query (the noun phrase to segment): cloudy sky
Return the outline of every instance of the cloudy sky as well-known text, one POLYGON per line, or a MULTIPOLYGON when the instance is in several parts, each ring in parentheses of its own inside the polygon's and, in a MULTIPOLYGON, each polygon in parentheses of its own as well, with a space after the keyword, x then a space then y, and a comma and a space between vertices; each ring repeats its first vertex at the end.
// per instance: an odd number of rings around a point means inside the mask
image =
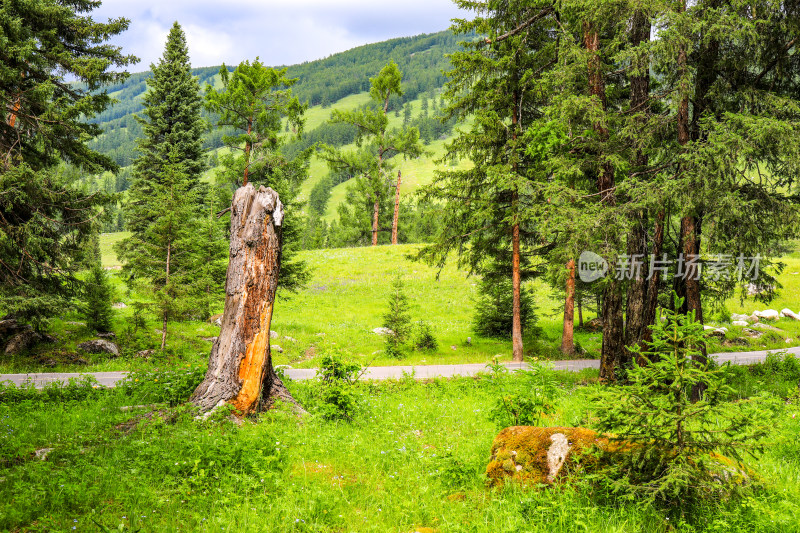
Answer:
POLYGON ((405 0, 401 1, 375 0, 244 0, 227 1, 196 0, 103 0, 103 6, 91 13, 95 21, 123 16, 131 20, 130 29, 112 42, 123 46, 124 52, 138 56, 142 61, 129 70, 133 72, 146 70, 161 56, 169 28, 176 19, 186 32, 193 67, 215 66, 222 63, 233 64, 259 56, 264 63, 275 66, 317 59, 364 44, 404 36, 440 31, 449 27, 451 18, 462 16, 451 0, 405 0))

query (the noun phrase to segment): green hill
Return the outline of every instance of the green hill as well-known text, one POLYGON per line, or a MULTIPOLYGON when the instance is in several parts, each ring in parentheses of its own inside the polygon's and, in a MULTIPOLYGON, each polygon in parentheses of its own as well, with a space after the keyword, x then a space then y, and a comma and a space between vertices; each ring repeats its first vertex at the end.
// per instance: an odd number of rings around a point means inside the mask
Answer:
MULTIPOLYGON (((354 106, 364 104, 366 99, 359 95, 369 89, 369 78, 373 76, 390 60, 394 60, 404 73, 404 98, 391 101, 392 109, 442 87, 445 81, 444 72, 450 67, 446 55, 457 50, 459 39, 447 30, 439 33, 400 38, 362 46, 318 60, 287 67, 289 76, 298 80, 293 87, 294 93, 311 107, 306 128, 310 133, 326 120, 332 105, 354 106)), ((91 147, 110 156, 122 167, 128 166, 135 157, 135 139, 141 135, 141 129, 133 115, 142 111, 141 99, 146 90, 146 81, 152 74, 148 71, 131 75, 125 82, 107 87, 108 93, 118 101, 91 121, 102 126, 104 134, 91 142, 91 147)), ((193 69, 202 88, 207 84, 218 86, 220 65, 193 69)), ((221 133, 217 131, 206 134, 206 147, 210 149, 221 147, 221 133)), ((236 65, 227 65, 231 70, 236 65)))

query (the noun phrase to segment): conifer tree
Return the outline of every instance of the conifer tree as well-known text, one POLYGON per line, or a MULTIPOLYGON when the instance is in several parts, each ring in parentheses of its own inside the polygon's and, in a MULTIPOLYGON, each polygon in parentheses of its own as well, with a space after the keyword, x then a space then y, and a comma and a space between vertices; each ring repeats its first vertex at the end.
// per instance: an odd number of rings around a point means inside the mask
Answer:
POLYGON ((222 88, 218 90, 211 86, 206 87, 205 107, 219 116, 217 127, 232 127, 237 133, 223 136, 223 141, 232 151, 221 157, 217 178, 222 186, 237 187, 252 183, 269 187, 278 192, 285 209, 285 219, 282 225, 282 245, 280 287, 290 291, 299 289, 309 276, 306 264, 295 257, 301 243, 301 211, 297 201, 299 187, 306 178, 311 150, 304 150, 290 160, 280 150, 289 137, 301 135, 304 126, 303 114, 306 108, 292 93, 291 86, 296 80, 286 78, 286 69, 279 70, 267 67, 257 58, 253 62, 243 61, 231 73, 224 64, 220 70, 222 88), (294 134, 282 135, 282 120, 294 134))
POLYGON ((353 111, 333 110, 330 122, 352 124, 358 128, 357 150, 341 150, 325 144, 322 148, 321 157, 327 161, 332 172, 346 171, 355 176, 355 183, 348 192, 345 204, 340 207, 341 224, 357 234, 367 234, 368 222, 371 218, 371 245, 377 246, 380 232, 391 225, 392 206, 388 201, 392 196, 392 158, 398 155, 409 158, 417 157, 424 152, 419 140, 419 131, 415 126, 389 130, 387 113, 390 99, 393 95, 402 96, 401 82, 402 74, 396 64, 391 60, 376 77, 370 79, 371 84, 370 95, 377 109, 367 107, 353 111), (384 226, 381 220, 387 220, 384 226))
POLYGON ((90 194, 78 184, 76 173, 64 166, 56 167, 62 161, 88 172, 116 169, 112 161, 87 147, 85 141, 99 134, 100 128, 88 120, 105 109, 111 102, 102 85, 126 80, 128 74, 112 67, 124 67, 137 61, 105 41, 127 29, 129 21, 123 18, 96 23, 89 14, 98 2, 86 0, 70 1, 41 0, 34 2, 0 1, 0 315, 12 314, 18 319, 42 327, 47 318, 72 306, 81 286, 74 274, 82 268, 87 242, 95 230, 99 210, 110 201, 106 193, 90 194))
POLYGON ((162 350, 166 344, 168 320, 181 314, 186 308, 186 299, 196 286, 189 283, 189 274, 196 263, 197 239, 193 234, 200 211, 203 192, 198 180, 204 167, 202 144, 203 121, 200 116, 201 102, 197 80, 192 76, 184 32, 176 21, 170 31, 163 56, 157 65, 151 65, 153 76, 148 82, 149 90, 144 99, 145 109, 138 121, 142 124, 144 136, 138 143, 140 155, 135 161, 132 181, 124 208, 127 226, 133 235, 117 244, 117 254, 125 263, 123 268, 132 282, 147 283, 156 295, 158 314, 162 322, 162 350))
MULTIPOLYGON (((527 148, 538 145, 547 146, 557 135, 558 130, 542 118, 541 109, 546 102, 548 89, 541 80, 541 74, 554 62, 556 42, 549 31, 554 11, 552 2, 507 2, 487 7, 486 2, 458 1, 458 6, 481 13, 476 19, 456 21, 452 29, 456 34, 469 35, 477 33, 486 37, 462 43, 464 50, 451 55, 452 68, 444 96, 449 103, 444 116, 471 120, 470 127, 460 132, 449 146, 444 160, 469 157, 475 164, 468 170, 438 170, 434 183, 425 190, 425 199, 445 202, 444 222, 437 243, 423 251, 422 256, 442 266, 452 251, 458 251, 460 263, 475 273, 485 276, 502 276, 511 279, 513 360, 523 361, 522 319, 522 280, 536 273, 531 267, 531 260, 543 239, 536 218, 538 205, 542 200, 534 184, 545 180, 543 148, 538 152, 527 148), (524 137, 535 132, 537 139, 524 141, 524 137)), ((423 111, 428 100, 423 98, 423 111)))

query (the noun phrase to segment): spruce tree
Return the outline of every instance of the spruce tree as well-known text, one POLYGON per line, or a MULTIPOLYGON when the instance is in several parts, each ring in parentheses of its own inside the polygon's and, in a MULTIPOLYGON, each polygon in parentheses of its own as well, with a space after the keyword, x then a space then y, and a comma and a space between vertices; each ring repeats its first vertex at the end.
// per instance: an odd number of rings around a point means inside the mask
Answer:
POLYGON ((113 311, 112 303, 113 291, 107 272, 103 269, 99 241, 99 234, 95 233, 92 237, 90 242, 91 252, 86 260, 89 271, 84 281, 84 291, 82 295, 82 302, 81 311, 86 320, 87 327, 95 331, 106 332, 111 330, 113 311))
POLYGON ((89 173, 116 169, 110 159, 88 148, 85 141, 101 133, 100 128, 89 120, 112 102, 101 86, 125 80, 128 74, 113 67, 123 67, 136 61, 136 57, 123 55, 118 47, 110 45, 105 41, 127 29, 129 21, 121 17, 102 23, 93 21, 89 14, 98 2, 83 0, 67 2, 40 0, 35 2, 0 2, 0 315, 11 314, 42 328, 46 319, 72 306, 81 286, 75 275, 82 267, 88 240, 95 230, 99 212, 110 200, 106 193, 91 194, 78 184, 79 173, 59 163, 66 162, 89 173))
MULTIPOLYGON (((451 56, 452 66, 444 95, 448 105, 444 110, 445 117, 471 121, 469 125, 457 134, 442 162, 456 158, 470 158, 475 164, 468 170, 437 170, 435 181, 424 190, 424 199, 444 203, 442 231, 436 244, 425 249, 421 256, 442 266, 453 251, 458 253, 460 263, 474 273, 493 276, 501 275, 509 277, 512 305, 512 348, 514 361, 523 361, 522 317, 522 281, 535 274, 531 259, 538 254, 544 240, 535 207, 542 202, 539 185, 547 179, 542 155, 528 149, 534 143, 522 141, 531 131, 539 131, 546 140, 550 135, 550 124, 542 118, 541 108, 546 102, 548 89, 541 77, 556 56, 556 41, 549 30, 554 23, 552 2, 513 1, 487 5, 484 1, 458 1, 460 8, 473 10, 481 14, 471 21, 460 20, 452 27, 453 33, 471 36, 476 33, 485 37, 461 43, 464 49, 451 56)), ((427 95, 423 99, 423 113, 427 113, 427 95)))
POLYGON ((186 307, 186 300, 195 286, 189 283, 189 275, 196 263, 197 239, 193 234, 202 203, 203 187, 199 186, 200 174, 203 170, 202 141, 203 122, 200 116, 201 102, 197 80, 192 76, 184 32, 176 21, 169 34, 164 54, 157 65, 151 65, 154 76, 147 81, 149 90, 144 99, 145 109, 138 121, 142 124, 144 137, 138 141, 139 155, 134 163, 132 179, 124 209, 127 226, 133 235, 117 244, 117 255, 125 262, 123 270, 133 282, 146 283, 156 296, 158 313, 163 325, 161 347, 165 346, 168 320, 182 314, 186 307))

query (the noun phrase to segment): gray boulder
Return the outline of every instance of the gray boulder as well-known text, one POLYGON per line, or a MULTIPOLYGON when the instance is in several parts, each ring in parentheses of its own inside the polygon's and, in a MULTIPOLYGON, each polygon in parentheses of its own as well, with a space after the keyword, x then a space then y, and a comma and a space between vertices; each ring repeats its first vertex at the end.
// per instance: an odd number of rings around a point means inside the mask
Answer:
POLYGON ((106 353, 116 357, 120 356, 120 351, 116 344, 106 339, 95 339, 78 344, 77 348, 85 352, 94 354, 101 353, 106 353))
POLYGON ((41 336, 30 327, 26 327, 12 336, 8 341, 5 348, 5 355, 14 355, 24 350, 29 348, 41 340, 42 340, 41 336))

